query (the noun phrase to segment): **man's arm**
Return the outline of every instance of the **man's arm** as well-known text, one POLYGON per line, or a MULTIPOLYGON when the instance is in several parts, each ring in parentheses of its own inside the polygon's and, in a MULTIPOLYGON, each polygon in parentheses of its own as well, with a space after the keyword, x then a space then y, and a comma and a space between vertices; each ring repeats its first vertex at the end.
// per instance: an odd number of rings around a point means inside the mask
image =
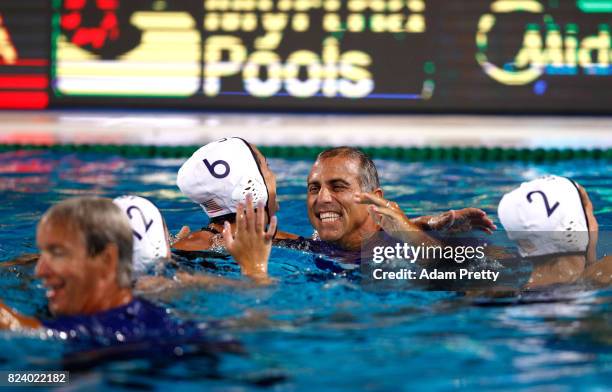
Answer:
POLYGON ((248 289, 258 286, 255 282, 244 280, 233 279, 206 274, 193 274, 185 272, 178 272, 174 279, 158 276, 143 276, 136 281, 135 288, 141 295, 161 295, 165 298, 170 298, 176 293, 188 287, 197 287, 211 290, 228 287, 243 289, 248 289))
POLYGON ((601 259, 593 264, 589 265, 583 273, 583 277, 586 281, 591 283, 597 286, 602 287, 612 285, 612 256, 606 256, 601 259))
POLYGON ((180 237, 177 236, 178 240, 172 244, 172 247, 179 250, 190 251, 204 250, 208 250, 212 248, 213 244, 212 239, 215 234, 205 231, 196 231, 184 235, 180 237))
MULTIPOLYGON (((177 240, 172 245, 173 248, 180 250, 188 251, 207 250, 213 247, 212 239, 214 235, 210 232, 204 231, 189 232, 189 228, 185 225, 180 233, 176 236, 177 240)), ((300 236, 290 233, 281 231, 277 231, 274 236, 274 240, 294 239, 298 239, 300 236)))
POLYGON ((22 315, 7 307, 4 303, 0 302, 0 329, 18 330, 23 329, 33 329, 40 328, 42 325, 39 320, 34 318, 22 315))
POLYGON ((416 218, 410 220, 422 229, 426 231, 430 230, 434 231, 457 232, 467 232, 473 230, 480 230, 490 234, 497 229, 496 225, 488 217, 485 212, 477 208, 466 208, 458 210, 450 210, 439 215, 427 216, 423 216, 416 218))
POLYGON ((38 261, 38 259, 40 255, 38 254, 23 254, 11 260, 3 262, 0 262, 0 267, 6 267, 21 266, 33 264, 38 261))

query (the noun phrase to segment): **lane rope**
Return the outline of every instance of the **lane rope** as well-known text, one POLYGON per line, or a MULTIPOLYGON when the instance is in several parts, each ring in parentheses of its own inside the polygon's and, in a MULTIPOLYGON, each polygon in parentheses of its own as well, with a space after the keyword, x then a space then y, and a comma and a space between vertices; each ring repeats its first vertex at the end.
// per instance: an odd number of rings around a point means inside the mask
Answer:
MULTIPOLYGON (((612 160, 612 148, 598 149, 575 149, 567 148, 561 149, 553 148, 549 149, 539 148, 533 149, 527 148, 475 147, 358 147, 374 159, 387 159, 405 161, 458 161, 462 162, 483 161, 517 161, 534 162, 576 160, 584 159, 595 160, 612 160)), ((0 152, 24 150, 39 150, 66 153, 95 153, 135 157, 187 158, 200 147, 199 145, 183 146, 125 145, 83 144, 68 144, 48 145, 26 144, 0 144, 0 152)), ((271 158, 298 159, 313 159, 329 146, 258 146, 264 155, 271 158)))

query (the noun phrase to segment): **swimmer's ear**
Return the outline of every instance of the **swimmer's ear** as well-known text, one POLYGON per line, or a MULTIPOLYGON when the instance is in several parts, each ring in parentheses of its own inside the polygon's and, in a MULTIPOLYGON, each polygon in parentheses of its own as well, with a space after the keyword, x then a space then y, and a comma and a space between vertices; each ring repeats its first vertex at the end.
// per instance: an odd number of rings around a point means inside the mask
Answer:
POLYGON ((383 198, 384 198, 384 190, 383 192, 382 188, 377 188, 372 192, 377 196, 383 198))

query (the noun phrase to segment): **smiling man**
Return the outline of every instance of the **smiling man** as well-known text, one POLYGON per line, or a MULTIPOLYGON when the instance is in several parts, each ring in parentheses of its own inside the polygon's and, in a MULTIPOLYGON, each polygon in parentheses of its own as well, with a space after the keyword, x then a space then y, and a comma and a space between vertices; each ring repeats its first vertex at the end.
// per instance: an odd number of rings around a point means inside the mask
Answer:
POLYGON ((14 330, 43 327, 68 334, 72 337, 85 338, 94 345, 107 343, 129 343, 153 336, 167 338, 180 337, 179 330, 190 324, 171 317, 166 309, 134 296, 131 289, 133 233, 125 213, 109 199, 96 197, 79 197, 63 201, 50 208, 43 216, 38 225, 36 240, 41 253, 35 271, 37 278, 41 279, 46 291, 48 306, 54 318, 47 320, 40 320, 19 314, 0 302, 0 327, 14 330))
POLYGON ((39 223, 36 236, 37 243, 41 252, 35 271, 36 277, 40 278, 45 286, 49 309, 57 318, 48 322, 41 322, 33 318, 20 315, 2 305, 2 318, 0 326, 13 329, 24 327, 34 328, 43 326, 64 331, 63 324, 70 324, 70 318, 79 315, 93 315, 107 312, 124 313, 128 307, 135 307, 139 309, 157 311, 157 306, 134 299, 131 291, 132 253, 132 231, 129 223, 121 210, 108 199, 83 197, 70 199, 60 203, 49 209, 43 216, 39 223))
MULTIPOLYGON (((19 314, 0 302, 0 329, 18 330, 22 329, 43 328, 66 333, 71 337, 84 339, 94 345, 106 346, 113 343, 167 342, 178 343, 185 341, 209 341, 204 332, 196 323, 175 318, 166 309, 132 294, 133 242, 133 232, 127 215, 110 199, 95 197, 77 197, 60 202, 49 209, 43 216, 38 225, 36 239, 40 254, 35 271, 36 277, 42 280, 48 302, 48 306, 54 318, 47 320, 41 320, 19 314)), ((271 246, 271 238, 276 228, 275 216, 268 230, 264 230, 264 209, 260 208, 257 214, 249 196, 246 206, 239 205, 238 230, 233 234, 226 231, 229 250, 244 269, 249 270, 245 274, 261 280, 267 279, 267 260, 271 246)))
POLYGON ((451 230, 466 231, 478 229, 488 232, 496 228, 484 212, 475 208, 466 208, 461 210, 448 212, 437 216, 425 216, 414 219, 408 219, 397 203, 386 200, 380 185, 377 170, 372 160, 364 153, 358 149, 350 147, 337 147, 321 152, 308 175, 307 205, 310 222, 316 230, 320 239, 333 244, 345 250, 356 251, 360 249, 363 241, 382 230, 393 236, 400 235, 402 241, 431 243, 432 239, 422 231, 427 230, 451 230))
MULTIPOLYGON (((43 216, 37 228, 36 241, 41 252, 35 270, 36 277, 41 279, 46 291, 49 309, 56 318, 43 321, 21 315, 0 303, 0 327, 14 329, 43 327, 67 332, 76 328, 93 336, 97 335, 100 327, 130 331, 136 325, 146 324, 150 328, 167 330, 174 322, 164 309, 146 301, 133 297, 131 287, 132 261, 132 229, 124 213, 109 199, 93 197, 79 197, 66 200, 50 208, 43 216)), ((122 339, 129 341, 132 336, 125 332, 122 339)))
POLYGON ((382 197, 377 173, 373 163, 366 155, 357 150, 341 147, 325 151, 319 155, 308 177, 307 199, 308 215, 311 223, 316 230, 320 239, 337 245, 345 250, 356 250, 360 248, 362 240, 378 230, 377 224, 370 216, 367 205, 356 203, 354 199, 355 194, 361 192, 372 192, 382 197))
POLYGON ((132 229, 124 215, 108 199, 84 198, 68 200, 53 207, 44 215, 39 224, 36 237, 41 253, 35 272, 47 289, 47 296, 51 313, 59 315, 92 314, 129 304, 133 299, 131 292, 132 254, 132 229))

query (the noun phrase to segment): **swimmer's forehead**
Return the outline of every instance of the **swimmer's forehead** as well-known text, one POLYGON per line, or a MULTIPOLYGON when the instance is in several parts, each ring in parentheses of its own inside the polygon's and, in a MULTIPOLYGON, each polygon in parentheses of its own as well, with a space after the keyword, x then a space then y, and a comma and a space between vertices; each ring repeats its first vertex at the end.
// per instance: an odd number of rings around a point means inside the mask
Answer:
POLYGON ((354 182, 359 182, 360 168, 358 160, 347 156, 340 155, 331 157, 319 159, 314 163, 307 180, 308 184, 317 184, 322 181, 321 177, 323 176, 326 183, 339 183, 350 184, 354 182))
POLYGON ((71 220, 54 215, 51 216, 45 215, 39 222, 37 226, 36 237, 37 246, 44 246, 49 248, 58 247, 66 247, 66 240, 68 240, 71 244, 84 243, 84 235, 76 224, 76 223, 71 220))

